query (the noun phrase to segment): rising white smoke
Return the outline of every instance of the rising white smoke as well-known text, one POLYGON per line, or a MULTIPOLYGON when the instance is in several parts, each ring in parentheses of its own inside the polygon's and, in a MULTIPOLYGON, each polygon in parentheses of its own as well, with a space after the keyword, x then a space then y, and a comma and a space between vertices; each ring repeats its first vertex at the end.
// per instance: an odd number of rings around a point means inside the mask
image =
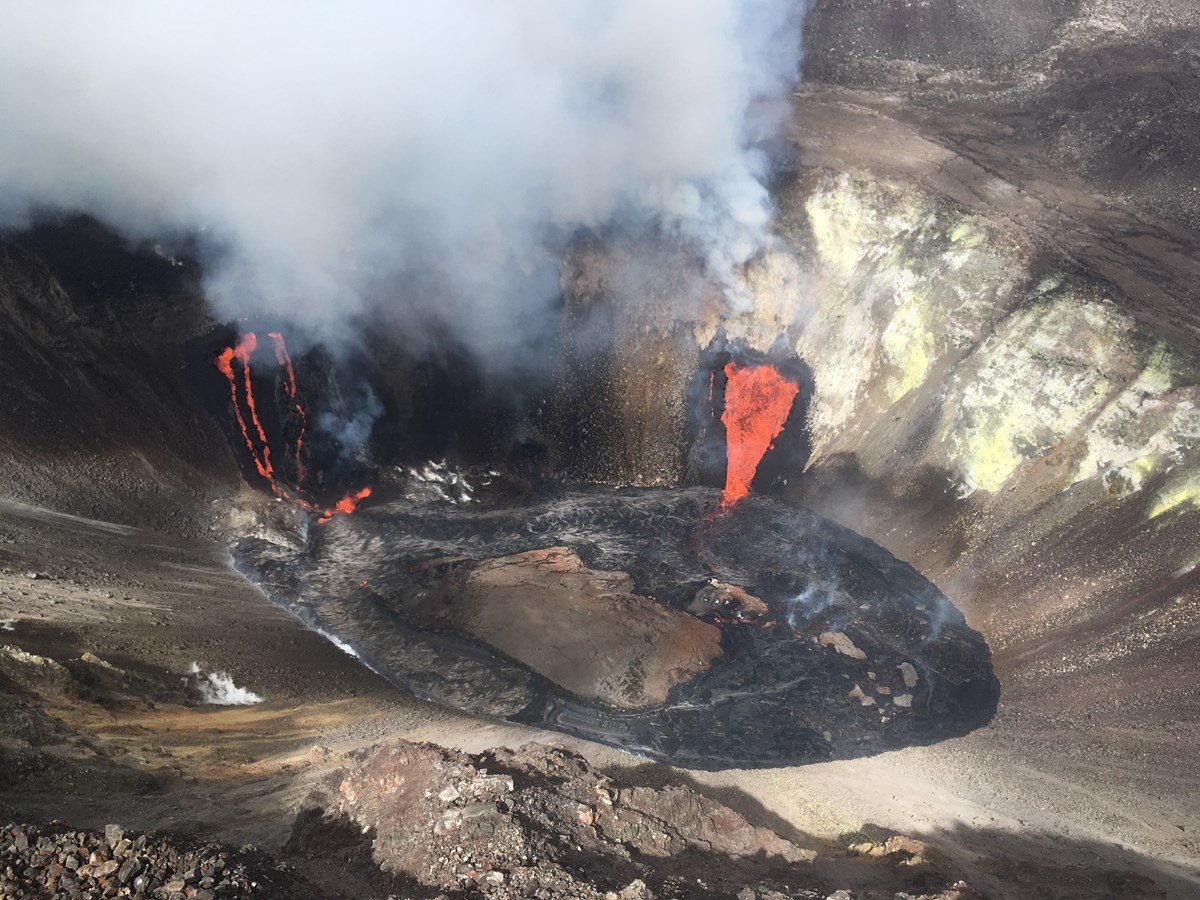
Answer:
POLYGON ((254 705, 264 701, 263 697, 249 690, 236 686, 228 674, 221 672, 204 673, 198 663, 193 662, 189 672, 192 677, 202 703, 216 705, 254 705))
POLYGON ((762 247, 771 212, 753 142, 769 134, 777 103, 796 73, 799 49, 798 0, 438 0, 426 3, 265 1, 150 3, 143 0, 0 2, 0 225, 19 226, 39 207, 88 211, 136 239, 200 233, 206 250, 207 292, 223 315, 299 321, 325 340, 373 303, 411 304, 418 319, 440 319, 478 347, 494 343, 554 291, 553 250, 572 230, 631 223, 658 227, 693 243, 719 279, 762 247))

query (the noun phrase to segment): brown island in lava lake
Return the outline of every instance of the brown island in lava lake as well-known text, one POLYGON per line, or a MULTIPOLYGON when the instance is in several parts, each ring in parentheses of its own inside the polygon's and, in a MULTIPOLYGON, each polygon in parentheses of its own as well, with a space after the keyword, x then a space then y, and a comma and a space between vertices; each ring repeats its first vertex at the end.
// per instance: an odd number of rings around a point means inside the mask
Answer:
POLYGON ((869 540, 793 504, 753 495, 727 508, 712 489, 620 489, 589 487, 542 499, 460 506, 446 499, 406 497, 371 506, 314 531, 303 549, 246 537, 234 549, 238 565, 278 603, 350 647, 372 668, 417 695, 448 706, 585 737, 673 764, 704 769, 775 766, 866 755, 961 735, 991 720, 1000 693, 986 642, 928 580, 869 540))

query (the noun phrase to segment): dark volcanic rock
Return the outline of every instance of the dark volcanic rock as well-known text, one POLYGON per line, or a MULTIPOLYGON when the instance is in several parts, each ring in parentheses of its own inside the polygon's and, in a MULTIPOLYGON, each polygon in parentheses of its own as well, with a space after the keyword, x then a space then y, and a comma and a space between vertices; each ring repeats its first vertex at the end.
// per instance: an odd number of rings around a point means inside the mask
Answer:
POLYGON ((805 22, 806 75, 819 81, 872 81, 872 65, 891 60, 905 60, 946 68, 988 68, 1011 64, 1054 43, 1059 27, 1079 10, 1079 0, 921 0, 815 0, 805 22))
POLYGON ((1195 229, 1200 227, 1200 150, 1195 139, 1200 123, 1200 27, 1150 34, 1124 43, 1080 43, 1060 53, 1046 81, 1027 91, 1028 102, 1006 119, 1020 127, 1027 125, 1029 133, 1044 141, 1057 161, 1074 170, 1105 191, 1124 197, 1195 229))
POLYGON ((0 897, 107 897, 122 896, 201 900, 214 897, 245 896, 283 900, 290 897, 318 900, 326 895, 288 867, 251 847, 239 849, 170 835, 146 833, 127 839, 122 828, 110 824, 102 832, 73 830, 58 822, 45 826, 10 824, 0 828, 0 897), (201 871, 210 873, 202 882, 199 875, 201 871))
POLYGON ((712 490, 619 490, 600 488, 525 505, 463 508, 440 502, 396 501, 320 528, 304 554, 253 538, 240 542, 234 555, 277 602, 353 647, 370 666, 420 696, 459 708, 581 736, 674 764, 702 768, 785 765, 870 754, 965 733, 991 719, 999 692, 986 643, 932 583, 870 541, 797 506, 754 496, 721 513, 712 490), (498 634, 497 598, 473 576, 502 556, 506 570, 526 562, 525 580, 505 581, 562 603, 561 616, 534 618, 524 609, 494 647, 480 638, 498 634), (719 631, 720 655, 678 656, 679 625, 645 628, 647 602, 684 623, 697 609, 719 631), (756 613, 741 617, 696 601, 715 581, 745 592, 756 613), (579 670, 606 685, 612 673, 593 656, 623 668, 615 685, 591 687, 560 675, 566 652, 580 656, 579 670), (568 548, 590 569, 545 567, 545 548, 568 548), (608 590, 597 593, 565 580, 585 573, 601 580, 608 590), (636 652, 617 652, 622 637, 638 646, 636 652), (478 608, 489 611, 488 628, 479 626, 478 608), (620 706, 607 701, 627 683, 620 706), (664 700, 654 691, 669 685, 664 700))

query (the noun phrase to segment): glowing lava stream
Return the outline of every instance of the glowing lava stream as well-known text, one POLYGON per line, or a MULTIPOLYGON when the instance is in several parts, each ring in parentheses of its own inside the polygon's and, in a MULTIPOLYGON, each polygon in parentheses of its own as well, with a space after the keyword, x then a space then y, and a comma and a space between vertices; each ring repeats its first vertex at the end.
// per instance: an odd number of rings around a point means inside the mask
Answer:
POLYGON ((727 461, 726 481, 721 506, 727 508, 748 494, 759 463, 783 428, 799 390, 796 383, 784 377, 772 365, 739 366, 731 362, 724 367, 727 380, 724 411, 721 418, 726 429, 727 461))
POLYGON ((302 484, 306 477, 307 473, 301 454, 307 425, 307 413, 297 397, 297 388, 293 364, 289 354, 282 334, 278 332, 269 332, 268 336, 272 341, 274 348, 276 359, 280 366, 285 368, 287 378, 285 387, 297 413, 300 417, 300 429, 294 446, 297 485, 302 484))
POLYGON ((233 406, 238 424, 256 467, 260 474, 274 486, 273 470, 270 461, 269 452, 261 426, 258 422, 250 381, 249 357, 257 345, 257 338, 252 332, 241 336, 235 345, 224 350, 215 360, 216 365, 229 381, 233 406), (236 376, 232 365, 235 359, 241 363, 245 377, 247 403, 264 444, 261 458, 256 449, 250 434, 238 398, 236 376))
POLYGON ((268 336, 272 342, 277 361, 286 374, 285 389, 300 419, 300 429, 293 448, 296 470, 296 483, 290 487, 280 484, 276 477, 265 431, 258 416, 251 380, 250 357, 257 347, 257 336, 253 333, 242 334, 234 345, 225 349, 215 358, 214 363, 228 381, 236 420, 257 471, 269 484, 274 493, 308 512, 318 514, 318 523, 325 523, 338 514, 350 514, 373 490, 368 486, 343 497, 332 506, 324 508, 305 496, 301 485, 308 474, 301 457, 307 422, 307 413, 298 395, 294 367, 281 332, 269 332, 268 336), (245 404, 250 420, 249 426, 239 395, 237 374, 234 367, 234 361, 240 363, 245 404))

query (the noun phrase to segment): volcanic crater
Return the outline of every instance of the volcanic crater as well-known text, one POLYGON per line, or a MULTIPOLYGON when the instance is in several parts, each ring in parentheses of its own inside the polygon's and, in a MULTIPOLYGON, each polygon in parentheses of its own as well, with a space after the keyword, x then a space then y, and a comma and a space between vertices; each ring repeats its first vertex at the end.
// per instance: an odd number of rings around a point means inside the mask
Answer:
MULTIPOLYGON (((0 235, 0 818, 0 891, 109 890, 108 879, 141 866, 150 896, 209 892, 186 872, 229 859, 230 884, 290 884, 295 896, 667 896, 936 897, 940 900, 1195 896, 1200 880, 1200 695, 1195 686, 1200 630, 1200 463, 1199 172, 1184 124, 1196 107, 1196 11, 1188 1, 1136 10, 1120 0, 903 3, 815 0, 807 21, 808 77, 786 98, 779 136, 758 146, 774 215, 765 245, 722 284, 670 229, 578 229, 553 261, 552 305, 505 372, 449 331, 416 326, 402 303, 339 320, 354 346, 328 347, 279 308, 237 321, 213 307, 198 238, 140 241, 73 209, 38 209, 0 235), (267 845, 313 883, 263 857, 200 841, 267 845)), ((439 293, 415 278, 404 297, 439 293)))
POLYGON ((570 489, 558 497, 462 506, 446 500, 396 500, 369 507, 318 532, 300 552, 253 537, 240 540, 233 551, 239 566, 280 605, 349 645, 372 669, 420 696, 466 710, 566 732, 678 765, 700 768, 779 766, 873 753, 962 734, 989 721, 1000 691, 984 640, 932 584, 872 542, 799 507, 755 496, 726 507, 714 489, 570 489))

